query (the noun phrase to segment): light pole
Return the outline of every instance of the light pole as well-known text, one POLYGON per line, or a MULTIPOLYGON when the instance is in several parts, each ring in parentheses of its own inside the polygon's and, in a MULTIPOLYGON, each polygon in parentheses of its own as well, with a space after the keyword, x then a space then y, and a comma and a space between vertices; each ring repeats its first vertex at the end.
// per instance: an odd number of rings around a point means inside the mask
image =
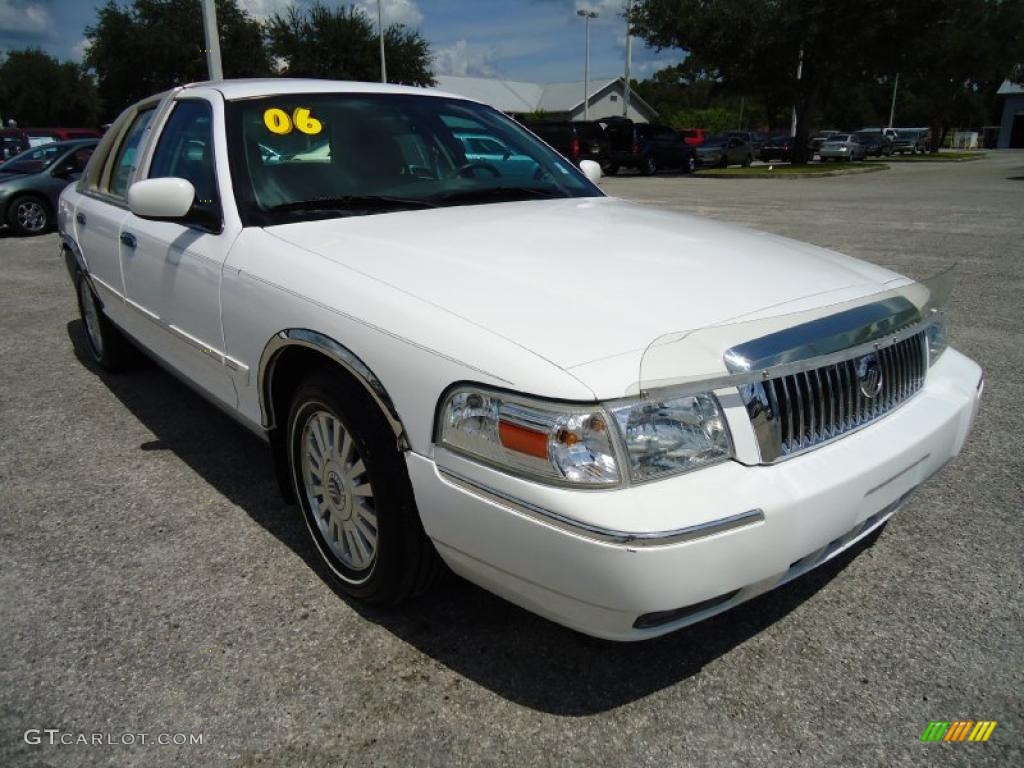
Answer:
POLYGON ((589 81, 590 59, 590 21, 599 15, 593 10, 578 9, 576 14, 585 18, 586 38, 585 69, 584 88, 584 119, 589 121, 589 81))
POLYGON ((623 111, 623 117, 629 117, 629 105, 631 93, 631 83, 630 85, 631 72, 632 38, 629 17, 632 10, 632 0, 628 0, 626 9, 627 25, 625 59, 623 111))
POLYGON ((895 77, 892 95, 890 112, 888 124, 888 128, 892 129, 894 121, 894 115, 899 76, 898 72, 895 77))
POLYGON ((202 0, 202 14, 206 46, 205 50, 208 67, 209 80, 223 80, 223 75, 218 32, 214 0, 202 0))
POLYGON ((387 83, 386 65, 384 39, 384 30, 382 20, 382 4, 381 0, 377 0, 378 10, 379 41, 381 70, 381 83, 387 83))

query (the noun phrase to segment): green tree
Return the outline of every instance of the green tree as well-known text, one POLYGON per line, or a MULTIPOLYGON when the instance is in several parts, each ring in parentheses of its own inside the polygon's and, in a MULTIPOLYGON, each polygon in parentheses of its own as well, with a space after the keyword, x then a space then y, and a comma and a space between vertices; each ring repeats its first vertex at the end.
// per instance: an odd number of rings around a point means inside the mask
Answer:
MULTIPOLYGON (((98 10, 97 22, 84 31, 90 45, 84 63, 97 74, 99 93, 105 117, 109 120, 131 103, 176 85, 208 79, 200 0, 135 0, 124 6, 114 0, 109 1, 98 10)), ((238 6, 237 0, 217 0, 216 7, 224 73, 225 77, 265 76, 272 73, 270 58, 264 43, 262 26, 238 6)))
MULTIPOLYGON (((359 8, 329 8, 317 1, 307 11, 290 6, 285 14, 275 13, 267 22, 266 31, 270 52, 284 63, 282 75, 364 81, 380 81, 379 41, 375 24, 359 8)), ((418 32, 395 23, 385 29, 385 49, 387 73, 389 82, 413 85, 433 85, 429 44, 418 32)))
POLYGON ((795 161, 803 160, 812 123, 824 104, 847 96, 852 84, 897 71, 901 55, 930 16, 931 0, 833 0, 827 4, 817 0, 636 0, 630 20, 634 31, 656 48, 677 47, 686 51, 692 67, 728 85, 737 93, 753 93, 762 98, 766 113, 777 112, 785 105, 796 104, 798 119, 795 161), (802 60, 802 75, 796 78, 797 63, 802 60))
POLYGON ((9 51, 0 67, 0 114, 5 120, 14 118, 21 127, 94 127, 98 125, 98 103, 95 83, 79 64, 70 61, 62 62, 38 49, 9 51))

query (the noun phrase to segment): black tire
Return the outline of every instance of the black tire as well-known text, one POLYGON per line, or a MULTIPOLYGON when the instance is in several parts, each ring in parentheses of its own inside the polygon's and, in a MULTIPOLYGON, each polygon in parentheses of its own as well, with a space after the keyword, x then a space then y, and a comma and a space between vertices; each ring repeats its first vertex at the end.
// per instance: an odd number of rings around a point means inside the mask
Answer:
POLYGON ((751 155, 747 155, 744 160, 742 164, 743 167, 750 167, 753 161, 753 157, 751 155))
POLYGON ((121 371, 128 367, 136 354, 135 349, 126 338, 103 313, 103 306, 88 280, 81 272, 77 272, 75 283, 79 309, 85 332, 87 347, 93 360, 100 368, 111 373, 121 371))
POLYGON ((729 166, 728 157, 726 154, 723 154, 719 163, 719 167, 723 168, 727 168, 729 166))
MULTIPOLYGON (((296 389, 287 420, 288 469, 300 509, 315 547, 338 587, 351 597, 370 603, 396 604, 423 592, 442 573, 442 562, 420 521, 409 477, 392 428, 361 386, 336 372, 325 369, 311 375, 296 389), (350 453, 337 461, 330 459, 320 464, 322 495, 313 491, 315 473, 307 479, 304 461, 313 456, 308 450, 315 445, 314 421, 327 414, 341 427, 341 444, 346 434, 351 438, 350 453), (377 535, 371 559, 360 568, 346 562, 340 548, 353 547, 359 534, 353 529, 352 545, 343 542, 342 526, 350 520, 371 531, 374 526, 364 512, 356 509, 371 511, 377 535), (348 518, 342 510, 335 519, 335 503, 348 508, 348 518), (355 484, 364 489, 363 501, 358 501, 355 484), (332 524, 335 543, 328 541, 332 524), (353 469, 361 461, 363 470, 353 469), (356 459, 347 465, 347 457, 356 459)), ((367 538, 359 539, 363 549, 367 538)))
POLYGON ((32 194, 22 194, 14 198, 10 203, 7 210, 7 223, 13 233, 20 236, 33 236, 43 234, 49 231, 53 225, 53 216, 49 203, 42 198, 32 194))
POLYGON ((684 173, 690 174, 694 173, 697 169, 697 164, 695 155, 689 155, 684 162, 684 168, 683 166, 684 173))
POLYGON ((659 168, 654 157, 649 155, 642 159, 640 168, 642 175, 649 176, 655 174, 659 168))
POLYGON ((616 164, 613 163, 606 166, 605 173, 610 176, 615 176, 619 173, 620 167, 616 164))

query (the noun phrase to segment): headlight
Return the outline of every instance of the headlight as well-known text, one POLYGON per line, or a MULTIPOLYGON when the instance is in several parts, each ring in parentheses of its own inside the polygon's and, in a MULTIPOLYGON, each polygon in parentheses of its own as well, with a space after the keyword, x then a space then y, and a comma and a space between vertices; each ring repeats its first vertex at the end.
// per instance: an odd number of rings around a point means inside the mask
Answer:
POLYGON ((724 416, 716 398, 710 394, 698 394, 657 401, 645 400, 611 408, 623 439, 630 464, 630 474, 633 481, 644 481, 679 473, 727 460, 732 457, 731 441, 724 416))
POLYGON ((948 327, 945 309, 933 309, 933 321, 928 327, 926 332, 928 344, 929 358, 929 365, 933 364, 938 359, 948 346, 948 327))
POLYGON ((617 486, 623 480, 617 457, 624 457, 633 483, 662 478, 731 459, 733 453, 726 421, 716 398, 707 393, 663 399, 618 401, 607 406, 563 404, 471 386, 457 388, 443 400, 439 414, 438 443, 449 449, 501 469, 544 482, 589 487, 617 486))
POLYGON ((601 407, 561 405, 510 394, 491 392, 478 388, 458 389, 447 397, 441 409, 439 442, 446 447, 504 469, 545 481, 592 486, 618 485, 620 477, 612 441, 611 427, 601 407))

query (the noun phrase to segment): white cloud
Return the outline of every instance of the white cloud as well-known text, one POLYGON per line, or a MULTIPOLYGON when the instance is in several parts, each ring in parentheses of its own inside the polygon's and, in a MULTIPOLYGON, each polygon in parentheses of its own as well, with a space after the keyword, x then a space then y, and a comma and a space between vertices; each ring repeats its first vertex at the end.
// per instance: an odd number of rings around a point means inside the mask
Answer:
POLYGON ((71 59, 75 61, 81 62, 87 53, 91 45, 91 41, 86 38, 82 38, 79 42, 72 46, 71 51, 71 59))
POLYGON ((433 68, 437 74, 461 76, 482 76, 489 77, 497 74, 494 63, 498 55, 497 47, 472 45, 463 39, 448 46, 436 49, 433 58, 433 68))
POLYGON ((52 29, 52 20, 48 3, 31 0, 0 0, 0 31, 8 35, 22 33, 37 34, 52 29))
MULTIPOLYGON (((381 0, 381 7, 384 27, 394 24, 403 24, 410 27, 417 27, 423 20, 423 14, 418 7, 415 0, 381 0)), ((376 21, 378 12, 377 0, 358 0, 355 5, 364 11, 372 20, 376 21)))
POLYGON ((238 0, 238 5, 253 17, 262 21, 278 11, 282 13, 292 4, 291 0, 238 0))

